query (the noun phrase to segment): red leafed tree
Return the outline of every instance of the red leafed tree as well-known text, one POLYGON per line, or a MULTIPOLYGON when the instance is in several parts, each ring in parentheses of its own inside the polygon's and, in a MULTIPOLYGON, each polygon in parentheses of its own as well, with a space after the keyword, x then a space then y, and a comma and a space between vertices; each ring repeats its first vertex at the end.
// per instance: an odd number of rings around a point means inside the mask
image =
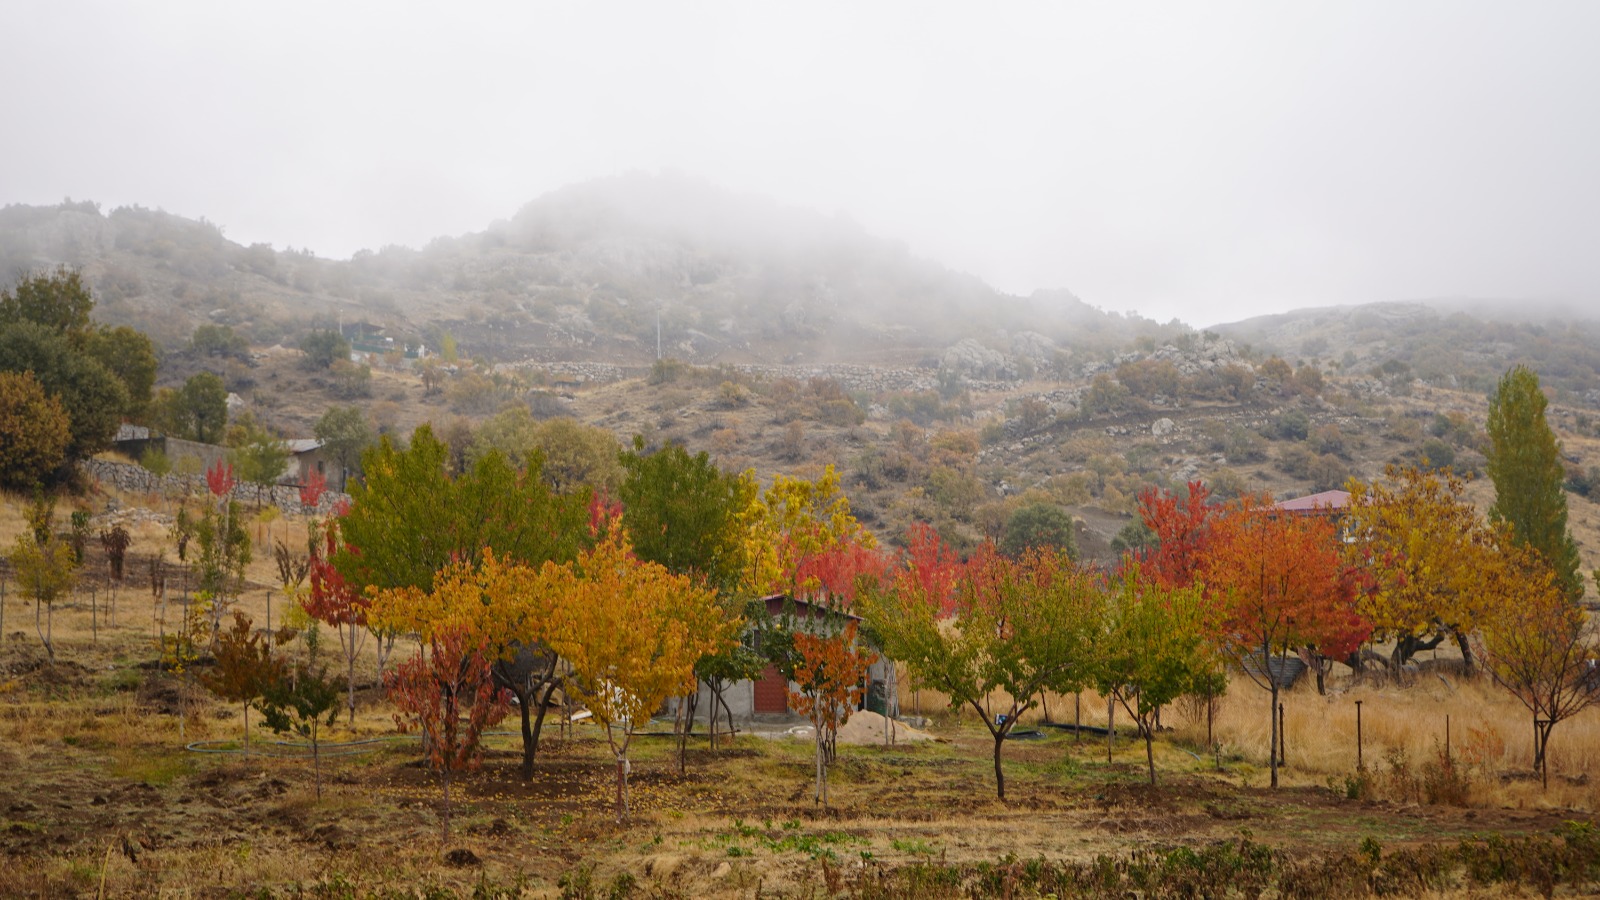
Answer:
POLYGON ((1218 614, 1217 643, 1222 652, 1237 661, 1248 676, 1269 693, 1271 700, 1271 786, 1277 787, 1279 681, 1271 675, 1271 661, 1301 647, 1327 647, 1352 640, 1360 628, 1352 582, 1341 564, 1339 536, 1333 520, 1323 516, 1287 513, 1273 508, 1269 497, 1245 497, 1211 518, 1208 543, 1198 570, 1218 614))
POLYGON ((867 670, 876 659, 876 654, 855 644, 857 625, 852 620, 838 634, 826 635, 800 631, 793 634, 797 658, 793 678, 799 689, 790 691, 790 702, 795 710, 810 719, 814 729, 816 778, 815 801, 827 806, 826 768, 833 755, 834 741, 838 727, 861 702, 867 670))
POLYGON ((339 636, 342 650, 346 658, 349 719, 353 726, 355 715, 355 662, 365 641, 370 600, 347 581, 331 561, 340 548, 338 521, 331 517, 324 531, 325 549, 310 561, 310 595, 303 603, 305 611, 315 619, 333 626, 339 636))
POLYGON ((473 642, 465 628, 447 628, 430 638, 427 655, 420 653, 384 678, 388 695, 401 711, 395 719, 402 731, 415 726, 422 734, 427 763, 442 776, 444 801, 443 840, 449 839, 451 781, 455 773, 475 770, 481 761, 481 737, 486 729, 503 719, 509 708, 509 692, 495 686, 490 669, 490 656, 483 641, 473 642))
POLYGON ((206 471, 205 477, 209 491, 215 496, 221 498, 228 496, 237 483, 233 467, 219 460, 206 471))
POLYGON ((1209 503, 1210 491, 1201 481, 1190 481, 1187 486, 1187 496, 1180 496, 1171 492, 1147 488, 1138 495, 1139 514, 1143 522, 1155 535, 1156 544, 1145 552, 1140 568, 1141 575, 1165 588, 1179 589, 1191 586, 1195 581, 1211 539, 1209 522, 1216 508, 1209 503))
POLYGON ((887 574, 889 560, 882 551, 856 540, 846 540, 801 558, 794 571, 794 582, 798 593, 823 601, 843 605, 853 600, 861 586, 878 584, 887 574))
POLYGON ((304 484, 299 488, 299 499, 304 513, 308 515, 318 507, 327 487, 326 479, 320 471, 314 470, 307 476, 304 484))
POLYGON ((914 523, 908 530, 908 547, 903 558, 904 565, 896 571, 895 589, 902 592, 913 591, 922 601, 935 607, 940 617, 948 617, 954 614, 956 588, 963 575, 962 563, 956 551, 942 539, 933 527, 925 523, 914 523))

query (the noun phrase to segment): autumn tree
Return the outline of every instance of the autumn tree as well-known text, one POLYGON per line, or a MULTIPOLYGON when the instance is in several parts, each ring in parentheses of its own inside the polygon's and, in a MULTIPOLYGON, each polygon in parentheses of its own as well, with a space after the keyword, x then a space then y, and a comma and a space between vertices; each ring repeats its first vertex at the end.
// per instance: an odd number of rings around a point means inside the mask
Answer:
POLYGON ((865 594, 857 604, 885 654, 905 664, 914 685, 946 693, 952 708, 969 707, 990 730, 998 798, 1005 800, 1005 784, 1001 758, 1003 744, 1019 717, 1037 705, 1046 690, 1072 694, 1093 677, 1094 641, 1101 629, 1100 590, 1092 578, 1059 553, 1035 550, 1016 562, 999 555, 990 544, 984 544, 953 580, 942 570, 945 554, 932 554, 935 570, 921 572, 913 563, 898 570, 885 588, 865 594), (999 691, 1011 699, 1006 706, 990 708, 990 696, 999 691), (941 589, 954 580, 948 595, 941 589))
POLYGON ((792 678, 798 687, 789 691, 790 702, 795 711, 809 719, 813 728, 816 784, 815 801, 826 807, 828 801, 827 768, 834 755, 834 739, 838 728, 861 702, 867 670, 876 659, 876 653, 856 645, 857 625, 851 620, 838 634, 818 634, 802 631, 794 633, 793 638, 798 658, 792 678))
POLYGON ((517 698, 521 719, 523 743, 522 778, 530 781, 546 705, 558 682, 557 657, 546 641, 557 612, 557 604, 571 577, 558 566, 534 567, 496 555, 492 549, 485 549, 476 561, 459 560, 437 573, 431 592, 412 587, 378 591, 373 596, 368 618, 375 628, 416 633, 424 640, 458 629, 475 642, 482 643, 490 661, 492 675, 517 698))
POLYGON ((47 393, 31 371, 11 372, 0 371, 0 487, 26 488, 38 485, 63 465, 71 436, 69 415, 58 398, 47 393))
POLYGON ((273 652, 268 635, 254 630, 252 619, 242 612, 235 610, 233 626, 218 637, 215 666, 200 677, 202 684, 222 699, 241 704, 243 714, 244 754, 249 756, 249 710, 252 703, 261 697, 266 686, 285 677, 285 662, 273 652))
POLYGON ((1350 642, 1352 634, 1360 634, 1364 626, 1354 607, 1354 584, 1340 562, 1338 531, 1331 519, 1318 515, 1299 515, 1275 509, 1268 498, 1244 497, 1210 520, 1210 542, 1199 571, 1219 618, 1215 637, 1221 650, 1270 695, 1271 742, 1271 786, 1277 787, 1279 679, 1272 674, 1272 657, 1284 657, 1293 648, 1350 642))
POLYGON ((1140 520, 1152 536, 1137 556, 1143 576, 1169 588, 1188 587, 1196 582, 1210 542, 1210 519, 1218 509, 1210 503, 1210 489, 1201 481, 1190 481, 1182 494, 1148 488, 1138 494, 1138 509, 1140 520))
POLYGON ((1101 694, 1112 697, 1134 721, 1146 745, 1149 780, 1154 785, 1153 740, 1159 708, 1196 689, 1213 671, 1206 644, 1208 608, 1198 585, 1170 589, 1142 576, 1137 567, 1125 575, 1107 597, 1096 679, 1101 694))
MULTIPOLYGON (((594 539, 589 524, 590 491, 557 494, 541 478, 537 467, 517 471, 497 451, 487 454, 457 477, 446 471, 451 450, 425 425, 417 429, 408 448, 399 450, 386 436, 363 456, 364 479, 351 486, 351 506, 338 523, 343 544, 330 560, 343 579, 365 595, 391 594, 407 603, 436 594, 437 576, 454 564, 476 565, 487 557, 486 548, 508 567, 520 563, 536 570, 545 561, 568 562, 594 539)), ((542 700, 553 686, 556 675, 553 652, 527 629, 477 632, 489 640, 494 674, 518 699, 523 718, 524 778, 530 778, 543 714, 542 700)), ((417 617, 409 627, 389 618, 378 620, 381 626, 425 633, 434 625, 417 617)), ((521 616, 514 603, 507 609, 521 616)))
POLYGON ((1383 480, 1350 482, 1351 497, 1346 528, 1352 539, 1343 545, 1346 565, 1360 572, 1358 609, 1372 624, 1376 636, 1395 642, 1390 664, 1397 669, 1420 651, 1437 646, 1447 633, 1455 636, 1469 665, 1473 657, 1466 637, 1486 614, 1487 585, 1484 580, 1494 561, 1488 558, 1497 551, 1492 531, 1465 496, 1466 482, 1447 471, 1389 467, 1383 480))
MULTIPOLYGON (((354 726, 356 703, 355 663, 364 645, 369 625, 367 612, 371 599, 346 580, 330 560, 340 548, 338 519, 330 519, 323 528, 324 549, 309 558, 310 593, 301 604, 305 612, 317 621, 331 625, 339 636, 341 648, 345 656, 347 683, 347 704, 350 724, 354 726)), ((379 657, 380 669, 386 652, 380 651, 379 657)))
POLYGON ((815 481, 776 475, 771 486, 752 499, 740 517, 739 530, 744 540, 744 584, 753 594, 784 593, 797 597, 807 591, 805 561, 819 556, 832 547, 854 543, 870 550, 876 544, 874 538, 854 517, 835 470, 829 465, 815 481))
POLYGON ((1499 604, 1483 623, 1482 634, 1487 667, 1497 681, 1522 703, 1533 716, 1534 766, 1548 787, 1548 742, 1555 726, 1581 712, 1600 698, 1596 683, 1597 649, 1585 633, 1586 615, 1580 607, 1571 602, 1559 578, 1541 553, 1508 540, 1505 594, 1510 602, 1499 604))
POLYGON ((568 689, 585 704, 605 730, 616 763, 618 819, 627 813, 628 748, 634 733, 668 697, 682 695, 694 687, 694 664, 703 655, 724 649, 733 639, 735 623, 723 619, 711 591, 654 563, 640 561, 632 555, 622 528, 611 528, 601 542, 567 566, 546 563, 555 576, 560 608, 551 624, 548 644, 574 668, 568 689))
POLYGON ((1490 400, 1487 425, 1489 442, 1486 467, 1497 494, 1489 513, 1490 520, 1509 524, 1516 540, 1537 550, 1548 560, 1565 595, 1575 603, 1583 597, 1584 589, 1577 548, 1567 526, 1568 510, 1563 486, 1566 476, 1561 457, 1561 447, 1545 417, 1547 402, 1534 371, 1519 364, 1508 371, 1500 380, 1490 400))
POLYGON ((467 629, 457 626, 444 628, 428 639, 428 650, 401 664, 384 678, 387 693, 400 711, 395 718, 402 731, 414 728, 423 735, 422 743, 429 767, 440 774, 443 786, 444 812, 442 820, 443 841, 449 842, 452 778, 459 772, 476 770, 481 760, 481 740, 484 730, 501 720, 509 708, 509 694, 497 686, 489 670, 489 655, 483 641, 471 637, 467 629))

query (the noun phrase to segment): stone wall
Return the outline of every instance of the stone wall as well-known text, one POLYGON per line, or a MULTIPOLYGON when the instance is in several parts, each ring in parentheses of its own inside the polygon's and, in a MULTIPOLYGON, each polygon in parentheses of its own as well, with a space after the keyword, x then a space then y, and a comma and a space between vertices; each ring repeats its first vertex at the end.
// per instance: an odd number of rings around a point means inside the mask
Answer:
MULTIPOLYGON (((98 484, 130 493, 141 494, 161 493, 170 497, 182 497, 209 494, 204 475, 183 475, 171 474, 159 477, 138 465, 91 458, 80 463, 80 468, 98 484)), ((298 487, 278 485, 263 494, 262 503, 271 503, 286 513, 300 514, 307 511, 301 506, 298 487)), ((329 490, 324 493, 317 508, 309 512, 316 515, 327 515, 339 502, 349 500, 349 495, 329 490)), ((253 485, 235 486, 232 497, 242 503, 253 503, 257 498, 257 488, 253 485)))

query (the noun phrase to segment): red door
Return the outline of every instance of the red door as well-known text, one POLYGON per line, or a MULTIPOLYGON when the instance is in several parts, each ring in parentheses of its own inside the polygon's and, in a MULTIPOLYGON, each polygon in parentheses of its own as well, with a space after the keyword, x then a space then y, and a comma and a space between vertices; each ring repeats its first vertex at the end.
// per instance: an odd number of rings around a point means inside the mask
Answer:
POLYGON ((788 690, 788 681, 773 665, 769 665, 754 684, 754 713, 776 713, 780 714, 788 712, 787 696, 788 690))

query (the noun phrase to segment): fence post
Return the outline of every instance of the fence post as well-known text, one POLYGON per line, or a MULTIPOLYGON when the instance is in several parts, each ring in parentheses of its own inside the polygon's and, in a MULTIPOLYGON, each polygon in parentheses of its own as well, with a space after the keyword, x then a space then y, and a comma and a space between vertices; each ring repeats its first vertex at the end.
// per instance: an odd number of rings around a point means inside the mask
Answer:
POLYGON ((1358 771, 1364 771, 1363 751, 1362 740, 1362 706, 1363 700, 1355 700, 1356 712, 1357 748, 1358 752, 1358 771))

